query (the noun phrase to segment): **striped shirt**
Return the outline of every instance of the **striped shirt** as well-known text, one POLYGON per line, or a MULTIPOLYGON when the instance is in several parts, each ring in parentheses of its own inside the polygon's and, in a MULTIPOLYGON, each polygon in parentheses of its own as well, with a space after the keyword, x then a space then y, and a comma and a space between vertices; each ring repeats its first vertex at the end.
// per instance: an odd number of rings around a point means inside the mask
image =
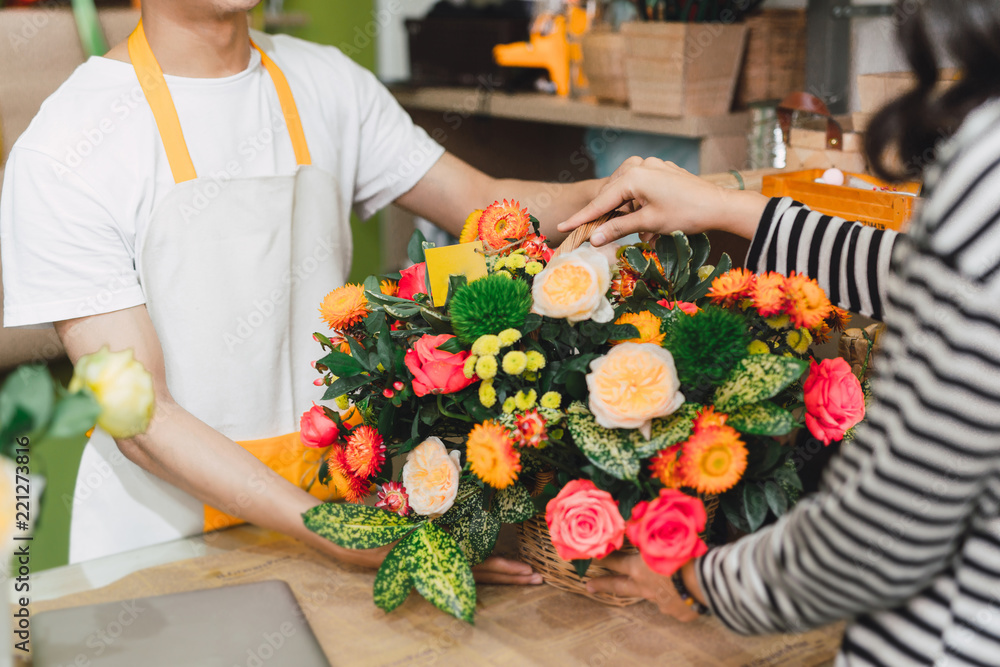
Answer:
POLYGON ((698 580, 716 616, 739 633, 796 632, 842 619, 850 619, 836 665, 1000 665, 1000 103, 989 103, 971 114, 957 134, 942 147, 937 164, 926 171, 927 201, 905 236, 822 215, 786 198, 770 201, 748 254, 747 266, 756 271, 800 272, 816 278, 837 305, 884 320, 888 324, 866 420, 826 470, 821 491, 801 501, 777 523, 735 543, 712 550, 698 564, 698 580))

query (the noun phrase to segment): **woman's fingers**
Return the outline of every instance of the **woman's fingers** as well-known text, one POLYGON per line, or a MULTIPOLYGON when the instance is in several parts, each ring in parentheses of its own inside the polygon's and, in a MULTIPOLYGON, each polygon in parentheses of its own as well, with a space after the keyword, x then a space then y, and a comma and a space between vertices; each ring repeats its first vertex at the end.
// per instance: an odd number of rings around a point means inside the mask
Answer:
POLYGON ((587 583, 587 590, 592 593, 603 593, 619 597, 644 597, 636 582, 628 576, 607 576, 593 579, 587 583))
POLYGON ((609 182, 601 192, 586 206, 568 219, 557 226, 558 230, 562 232, 569 232, 583 224, 590 222, 636 198, 632 192, 632 171, 620 178, 609 182))
POLYGON ((542 576, 534 572, 530 565, 519 561, 493 556, 473 568, 474 577, 481 583, 506 584, 542 584, 542 576))

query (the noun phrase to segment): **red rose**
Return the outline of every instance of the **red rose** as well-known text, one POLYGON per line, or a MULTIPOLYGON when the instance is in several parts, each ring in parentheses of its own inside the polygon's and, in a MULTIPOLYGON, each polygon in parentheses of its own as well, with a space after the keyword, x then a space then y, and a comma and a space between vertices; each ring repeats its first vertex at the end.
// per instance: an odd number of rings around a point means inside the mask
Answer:
POLYGON ((313 448, 324 448, 333 444, 339 438, 339 431, 336 423, 327 416, 322 407, 314 405, 300 417, 300 439, 305 446, 313 448))
POLYGON ((470 356, 470 352, 463 351, 456 354, 436 349, 455 336, 448 334, 434 335, 424 335, 413 344, 413 348, 407 351, 404 360, 406 366, 414 376, 412 386, 415 394, 420 397, 430 394, 451 394, 466 388, 476 380, 475 376, 471 379, 466 377, 463 370, 466 359, 470 356))
POLYGON ((670 309, 679 308, 684 314, 693 315, 697 314, 700 310, 696 304, 691 302, 675 301, 670 301, 663 299, 657 302, 657 304, 665 308, 670 309))
POLYGON ((648 502, 644 501, 636 505, 627 526, 627 537, 639 550, 644 561, 653 571, 669 577, 686 562, 707 553, 707 547, 698 534, 705 529, 707 517, 702 501, 675 489, 662 489, 658 498, 648 502))
POLYGON ((864 418, 865 410, 864 397, 860 382, 853 373, 847 361, 841 358, 824 359, 821 363, 812 362, 809 374, 803 385, 806 410, 805 422, 811 434, 826 445, 833 441, 842 439, 845 433, 864 418))
POLYGON ((617 503, 608 492, 600 490, 590 480, 572 480, 546 505, 546 521, 549 528, 551 540, 559 556, 565 560, 602 558, 622 547, 625 528, 617 503))
POLYGON ((426 282, 426 263, 422 262, 402 270, 400 279, 398 285, 397 297, 405 299, 413 300, 415 294, 419 293, 428 294, 428 288, 426 282))

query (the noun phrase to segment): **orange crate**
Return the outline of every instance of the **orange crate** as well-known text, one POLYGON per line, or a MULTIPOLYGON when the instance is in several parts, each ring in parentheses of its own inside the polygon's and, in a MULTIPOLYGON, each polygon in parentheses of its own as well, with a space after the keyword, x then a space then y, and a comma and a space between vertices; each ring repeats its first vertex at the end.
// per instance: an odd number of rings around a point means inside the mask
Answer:
POLYGON ((868 175, 845 172, 845 179, 853 177, 879 187, 891 188, 889 191, 870 191, 857 188, 816 183, 815 180, 823 175, 825 169, 811 169, 801 171, 768 175, 763 178, 762 193, 770 197, 790 197, 822 213, 864 223, 883 229, 901 230, 910 218, 919 199, 921 184, 913 182, 900 184, 892 184, 868 175))

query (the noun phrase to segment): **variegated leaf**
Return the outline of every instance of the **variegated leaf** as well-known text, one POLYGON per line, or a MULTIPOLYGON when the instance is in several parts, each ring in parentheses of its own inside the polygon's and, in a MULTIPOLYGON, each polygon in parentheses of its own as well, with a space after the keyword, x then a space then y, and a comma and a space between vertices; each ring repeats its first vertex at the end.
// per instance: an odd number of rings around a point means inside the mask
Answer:
POLYGON ((769 401, 763 401, 742 406, 729 414, 727 424, 739 431, 749 434, 767 436, 773 436, 784 435, 790 432, 797 424, 795 417, 788 411, 769 401))
POLYGON ((798 359, 770 354, 749 355, 740 362, 725 382, 717 388, 713 402, 719 411, 729 413, 742 406, 764 400, 773 397, 801 376, 808 367, 807 363, 798 359))
POLYGON ((471 511, 454 524, 451 529, 451 534, 465 555, 470 565, 477 565, 489 557, 495 547, 501 524, 494 514, 481 511, 471 511))
POLYGON ((696 403, 685 403, 676 412, 665 418, 652 420, 651 439, 646 440, 645 436, 637 430, 630 433, 630 438, 636 454, 640 458, 647 458, 666 448, 683 441, 689 437, 692 431, 695 414, 702 406, 696 403))
POLYGON ((519 523, 535 516, 535 508, 528 490, 521 483, 516 483, 504 489, 500 490, 494 496, 491 512, 500 523, 519 523))
POLYGON ((325 503, 307 510, 303 515, 304 523, 309 530, 345 548, 358 549, 368 549, 385 545, 399 539, 414 529, 414 524, 409 520, 395 513, 378 508, 346 503, 325 503))
POLYGON ((596 419, 582 402, 574 402, 568 409, 567 425, 576 443, 591 462, 606 472, 619 479, 636 480, 640 467, 640 461, 626 432, 618 429, 606 429, 597 424, 596 419))
POLYGON ((420 594, 439 609, 469 623, 473 622, 476 599, 476 590, 471 568, 454 538, 433 523, 425 523, 415 530, 397 545, 401 562, 413 579, 414 585, 420 594))
POLYGON ((401 550, 397 546, 391 550, 384 560, 376 576, 374 584, 374 601, 377 606, 386 612, 390 612, 404 602, 412 589, 414 584, 411 576, 400 557, 401 550))

